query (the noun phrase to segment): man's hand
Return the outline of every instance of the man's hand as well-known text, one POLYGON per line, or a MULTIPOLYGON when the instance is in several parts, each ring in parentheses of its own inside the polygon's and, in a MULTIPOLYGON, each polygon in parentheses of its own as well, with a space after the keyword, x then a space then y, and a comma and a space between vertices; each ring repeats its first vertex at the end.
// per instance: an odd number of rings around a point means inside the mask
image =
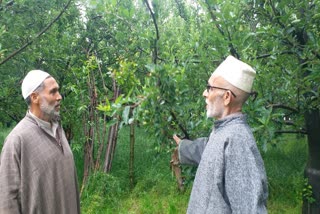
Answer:
POLYGON ((173 137, 173 138, 175 141, 178 146, 181 140, 178 136, 174 134, 173 137))

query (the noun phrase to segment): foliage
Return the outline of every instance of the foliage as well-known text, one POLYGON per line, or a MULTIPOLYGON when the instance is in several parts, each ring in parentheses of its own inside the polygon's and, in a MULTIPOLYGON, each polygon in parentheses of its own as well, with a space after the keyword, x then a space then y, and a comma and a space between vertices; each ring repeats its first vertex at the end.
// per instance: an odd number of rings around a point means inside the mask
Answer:
POLYGON ((304 187, 302 191, 302 198, 306 200, 307 200, 308 203, 311 204, 317 201, 315 199, 313 196, 312 186, 309 184, 307 179, 305 179, 304 183, 304 187))
MULTIPOLYGON (((64 98, 62 112, 64 127, 73 131, 73 150, 77 153, 83 152, 85 143, 90 137, 86 135, 86 129, 94 127, 99 134, 92 139, 95 144, 105 142, 105 136, 99 132, 101 126, 109 125, 121 120, 121 128, 134 120, 140 125, 144 125, 149 135, 156 138, 152 143, 158 153, 170 150, 173 132, 188 138, 209 135, 212 123, 206 119, 202 94, 208 79, 212 72, 225 57, 231 54, 252 65, 257 72, 254 88, 259 95, 256 101, 249 100, 244 110, 247 114, 259 146, 263 151, 278 146, 280 134, 288 132, 300 135, 307 133, 305 124, 311 121, 310 117, 306 117, 311 110, 319 111, 320 105, 319 87, 320 73, 319 4, 319 0, 304 1, 296 0, 267 1, 257 0, 227 1, 199 0, 195 1, 165 0, 140 1, 136 0, 104 0, 72 1, 67 10, 41 37, 37 38, 37 34, 60 13, 68 1, 64 0, 51 1, 25 0, 14 1, 4 0, 0 2, 0 61, 27 43, 33 41, 25 50, 0 66, 0 120, 3 125, 10 126, 21 119, 25 113, 26 106, 20 95, 20 83, 26 72, 34 68, 48 71, 58 80, 64 98), (120 89, 120 95, 118 99, 114 97, 114 78, 120 89), (88 118, 91 109, 98 119, 95 123, 88 118), (96 97, 97 105, 92 105, 93 87, 96 97), (132 117, 128 106, 136 106, 132 117)), ((79 157, 79 165, 83 161, 79 157)))
POLYGON ((0 109, 4 113, 0 114, 1 121, 8 121, 8 117, 12 120, 18 122, 24 115, 26 110, 26 106, 21 96, 20 86, 22 79, 29 70, 34 69, 42 69, 48 71, 59 80, 59 84, 63 84, 65 70, 70 66, 70 58, 72 58, 74 48, 72 44, 77 33, 77 17, 79 13, 74 4, 69 5, 68 10, 45 34, 33 41, 36 35, 47 26, 61 11, 68 1, 39 1, 35 0, 27 1, 22 0, 20 1, 1 1, 0 6, 0 12, 1 16, 0 23, 1 29, 6 29, 1 36, 1 60, 9 55, 29 42, 34 41, 25 50, 7 62, 1 65, 0 70, 0 85, 1 89, 0 98, 0 109))
MULTIPOLYGON (((69 93, 77 93, 79 97, 84 87, 81 83, 81 71, 87 60, 93 55, 102 74, 94 74, 102 77, 96 80, 101 94, 99 98, 100 102, 112 98, 103 91, 100 81, 104 81, 108 91, 112 91, 110 73, 114 74, 125 96, 134 88, 133 97, 140 96, 146 98, 137 111, 136 119, 143 123, 147 123, 150 132, 158 137, 160 143, 167 143, 174 132, 190 138, 208 134, 210 128, 203 111, 204 102, 201 96, 206 81, 219 62, 229 54, 236 55, 245 61, 249 61, 257 70, 257 80, 254 87, 260 94, 258 104, 249 103, 249 110, 257 109, 250 114, 252 125, 257 127, 257 136, 266 139, 272 139, 278 129, 288 127, 279 126, 283 117, 289 115, 295 124, 295 130, 303 127, 303 110, 309 108, 317 108, 319 104, 319 90, 316 84, 319 77, 318 55, 319 41, 316 36, 318 31, 318 1, 306 2, 295 1, 289 4, 253 1, 241 1, 237 2, 200 0, 193 4, 181 1, 152 1, 155 24, 143 1, 100 1, 80 2, 69 7, 67 12, 48 32, 12 61, 1 66, 1 76, 11 76, 12 80, 2 84, 1 96, 4 101, 1 108, 6 110, 7 114, 0 114, 4 121, 9 121, 13 118, 18 121, 23 115, 24 107, 22 100, 15 102, 11 99, 20 93, 17 89, 22 76, 31 68, 39 68, 50 71, 53 75, 57 76, 67 100, 65 104, 65 117, 75 123, 71 115, 78 115, 80 109, 85 109, 85 103, 74 102, 77 98, 69 93), (268 123, 253 119, 271 110, 259 111, 271 104, 281 103, 296 109, 299 114, 292 115, 291 111, 280 109, 272 109, 268 123), (159 37, 156 47, 154 45, 157 25, 159 37), (301 39, 306 37, 306 44, 301 44, 301 39), (8 107, 7 103, 15 104, 15 108, 8 107), (156 65, 152 60, 157 52, 156 65), (264 133, 259 133, 260 130, 268 133, 266 138, 264 133)), ((3 2, 1 12, 5 18, 1 20, 1 55, 7 55, 25 43, 44 27, 66 2, 60 1, 46 3, 42 2, 19 1, 9 5, 3 2)), ((271 140, 265 140, 260 142, 266 149, 266 143, 271 140)))

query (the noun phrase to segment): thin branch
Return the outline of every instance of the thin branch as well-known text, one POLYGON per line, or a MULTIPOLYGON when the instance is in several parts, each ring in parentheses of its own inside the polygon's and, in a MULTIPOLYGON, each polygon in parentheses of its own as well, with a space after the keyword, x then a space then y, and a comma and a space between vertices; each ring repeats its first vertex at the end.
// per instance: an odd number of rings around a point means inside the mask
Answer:
POLYGON ((68 2, 58 16, 53 20, 43 29, 30 41, 24 44, 23 46, 12 53, 10 55, 0 62, 0 65, 4 64, 6 62, 12 58, 16 55, 23 51, 24 49, 30 45, 38 38, 43 34, 59 19, 69 6, 71 2, 71 0, 68 1, 68 2))
MULTIPOLYGON (((217 20, 217 18, 214 13, 213 13, 207 0, 204 2, 207 4, 210 15, 213 21, 216 22, 217 20)), ((221 34, 222 36, 226 36, 225 35, 222 29, 217 22, 216 24, 215 24, 217 28, 221 34)))
POLYGON ((98 59, 98 55, 96 51, 94 53, 97 65, 98 65, 98 70, 101 77, 103 88, 106 94, 108 93, 108 88, 106 86, 105 81, 103 76, 102 71, 99 60, 98 59))
POLYGON ((156 39, 154 41, 154 45, 153 62, 154 64, 158 64, 157 63, 158 54, 157 43, 160 37, 159 34, 158 26, 157 24, 155 15, 148 1, 149 0, 145 0, 145 2, 149 10, 152 17, 153 22, 156 30, 156 39))
POLYGON ((272 0, 269 0, 270 5, 274 14, 278 24, 284 29, 285 29, 285 25, 279 21, 281 20, 279 19, 280 15, 274 6, 272 0))
POLYGON ((285 51, 275 54, 263 54, 259 56, 258 56, 254 58, 257 59, 267 58, 273 55, 277 55, 292 54, 297 54, 295 52, 291 51, 285 51))
POLYGON ((183 6, 182 3, 177 0, 175 0, 175 2, 177 6, 179 12, 179 16, 183 19, 184 19, 184 21, 188 22, 188 18, 185 13, 185 11, 183 11, 184 4, 183 6))
POLYGON ((278 130, 280 131, 275 131, 275 133, 280 134, 308 134, 306 130, 278 130))
POLYGON ((299 113, 299 111, 295 108, 288 106, 287 106, 283 104, 277 103, 279 104, 270 104, 267 106, 265 107, 270 108, 279 108, 289 110, 295 113, 299 113))
POLYGON ((240 59, 240 56, 236 50, 232 42, 231 43, 232 39, 229 31, 227 29, 228 38, 229 42, 229 46, 231 54, 237 58, 240 59))
POLYGON ((184 134, 185 136, 184 137, 188 139, 190 139, 190 137, 187 131, 181 124, 174 113, 175 112, 170 111, 170 113, 171 115, 178 125, 180 129, 184 134))
POLYGON ((135 109, 137 107, 141 104, 142 104, 142 102, 146 99, 144 98, 142 99, 138 102, 131 105, 130 106, 131 109, 135 109))
POLYGON ((205 3, 207 4, 208 10, 212 19, 215 23, 215 25, 223 37, 227 37, 227 39, 229 44, 228 47, 229 45, 231 55, 232 55, 239 59, 240 57, 235 48, 232 42, 232 39, 229 31, 227 29, 227 36, 225 34, 221 27, 217 22, 217 18, 215 14, 213 12, 210 7, 210 3, 209 5, 208 0, 206 0, 205 3))
MULTIPOLYGON (((140 47, 135 48, 137 49, 141 52, 148 54, 149 53, 140 47)), ((164 59, 158 56, 157 55, 157 59, 163 62, 164 62, 168 61, 164 59)))
POLYGON ((145 2, 149 10, 153 20, 154 26, 155 24, 156 32, 156 39, 159 40, 159 33, 158 26, 156 20, 155 15, 152 9, 151 8, 150 4, 149 4, 148 0, 145 0, 145 2))

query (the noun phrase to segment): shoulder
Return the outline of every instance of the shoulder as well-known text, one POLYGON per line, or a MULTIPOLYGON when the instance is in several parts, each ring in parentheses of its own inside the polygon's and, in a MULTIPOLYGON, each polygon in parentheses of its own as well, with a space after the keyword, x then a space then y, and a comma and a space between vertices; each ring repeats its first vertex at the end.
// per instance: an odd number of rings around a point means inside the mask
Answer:
POLYGON ((24 117, 12 130, 8 135, 5 140, 4 145, 4 147, 19 146, 22 141, 28 136, 31 136, 32 138, 32 131, 35 127, 36 129, 36 125, 30 118, 24 117))
POLYGON ((250 152, 251 149, 256 147, 256 143, 252 132, 250 128, 247 123, 238 122, 236 123, 230 124, 227 126, 223 127, 218 131, 213 139, 213 141, 217 141, 217 143, 223 144, 223 149, 227 156, 229 154, 233 155, 236 153, 242 154, 245 153, 250 152))
POLYGON ((252 131, 248 124, 245 122, 241 122, 237 123, 234 123, 224 127, 221 130, 221 134, 230 140, 242 141, 246 142, 250 140, 251 141, 254 139, 252 131))

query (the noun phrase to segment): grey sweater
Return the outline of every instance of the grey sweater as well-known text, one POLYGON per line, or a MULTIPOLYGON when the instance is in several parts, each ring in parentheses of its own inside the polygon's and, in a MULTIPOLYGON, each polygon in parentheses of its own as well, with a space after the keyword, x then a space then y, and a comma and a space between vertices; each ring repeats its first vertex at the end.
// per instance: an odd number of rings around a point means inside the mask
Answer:
POLYGON ((255 213, 267 213, 266 206, 267 198, 268 194, 267 189, 267 180, 263 161, 256 145, 255 140, 243 114, 234 114, 215 122, 213 131, 211 133, 209 139, 205 138, 200 138, 194 141, 183 140, 180 144, 179 149, 179 156, 182 164, 191 164, 195 165, 199 164, 192 190, 188 207, 187 213, 191 214, 214 213, 220 214, 235 213, 241 213, 246 214, 255 213))

